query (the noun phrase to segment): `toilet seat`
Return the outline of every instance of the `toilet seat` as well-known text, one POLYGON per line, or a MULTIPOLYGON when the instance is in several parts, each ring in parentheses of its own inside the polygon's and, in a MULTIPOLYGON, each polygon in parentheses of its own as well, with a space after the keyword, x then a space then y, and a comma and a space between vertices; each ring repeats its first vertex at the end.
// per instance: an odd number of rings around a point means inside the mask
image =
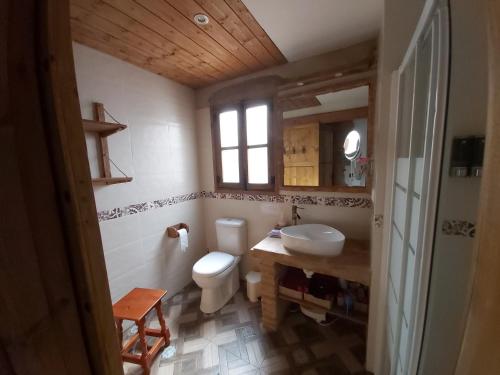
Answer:
POLYGON ((193 275, 204 277, 212 277, 224 272, 226 270, 234 263, 236 258, 231 254, 215 251, 207 254, 200 259, 194 264, 193 269, 193 275))

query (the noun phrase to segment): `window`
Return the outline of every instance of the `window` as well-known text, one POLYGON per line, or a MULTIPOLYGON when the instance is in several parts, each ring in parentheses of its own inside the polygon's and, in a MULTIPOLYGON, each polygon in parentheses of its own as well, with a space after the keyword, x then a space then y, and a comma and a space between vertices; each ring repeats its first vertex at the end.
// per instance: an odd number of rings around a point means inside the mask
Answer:
POLYGON ((262 101, 258 102, 243 102, 233 105, 213 108, 213 119, 212 126, 214 150, 216 189, 229 189, 247 191, 255 190, 260 191, 274 191, 274 180, 272 160, 271 133, 271 105, 269 101, 262 101))

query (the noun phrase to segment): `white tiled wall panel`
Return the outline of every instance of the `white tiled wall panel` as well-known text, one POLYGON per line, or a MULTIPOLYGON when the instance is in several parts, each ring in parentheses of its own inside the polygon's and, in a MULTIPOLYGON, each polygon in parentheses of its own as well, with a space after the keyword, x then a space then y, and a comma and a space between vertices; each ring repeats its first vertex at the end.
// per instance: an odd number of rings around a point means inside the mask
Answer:
POLYGON ((415 270, 415 255, 410 251, 408 251, 407 264, 406 276, 405 289, 404 301, 403 306, 403 314, 406 320, 406 322, 410 322, 412 318, 410 315, 412 310, 411 306, 413 298, 413 288, 416 281, 414 280, 415 270))
POLYGON ((417 157, 419 158, 415 158, 415 162, 414 183, 414 192, 418 194, 419 195, 421 195, 422 190, 423 178, 423 172, 424 174, 423 167, 423 158, 421 157, 417 157))
POLYGON ((395 188, 394 202, 394 206, 393 217, 394 223, 401 234, 403 234, 405 229, 405 217, 406 207, 407 193, 400 188, 400 187, 396 185, 395 188))
POLYGON ((398 358, 397 369, 397 374, 399 375, 403 375, 404 373, 402 365, 401 360, 402 359, 398 358))
POLYGON ((391 279, 392 279, 395 290, 397 301, 400 301, 399 291, 401 280, 403 252, 403 242, 397 231, 393 226, 391 244, 392 251, 390 261, 389 270, 391 279))
POLYGON ((407 158, 398 158, 396 161, 396 183, 405 189, 407 189, 408 188, 407 183, 408 185, 409 169, 409 159, 407 158))
POLYGON ((407 354, 406 353, 408 347, 409 331, 406 321, 403 319, 401 326, 400 342, 399 349, 399 356, 402 363, 402 367, 405 367, 406 359, 407 354))
POLYGON ((418 242, 418 238, 419 228, 422 225, 419 225, 420 213, 420 199, 416 197, 413 197, 412 200, 410 224, 409 243, 411 247, 414 251, 417 251, 419 243, 418 242))
MULTIPOLYGON (((94 188, 97 210, 105 210, 165 198, 169 196, 199 191, 194 98, 194 93, 191 89, 81 45, 74 44, 74 53, 78 90, 83 118, 92 118, 92 102, 102 102, 107 110, 119 121, 128 125, 127 129, 108 138, 110 157, 126 174, 133 177, 133 182, 94 188)), ((192 264, 204 254, 205 244, 202 207, 201 201, 189 201, 178 204, 102 222, 100 226, 112 298, 114 302, 134 287, 165 288, 171 296, 191 281, 192 264), (185 253, 180 250, 179 241, 166 236, 166 227, 183 221, 190 224, 189 247, 185 253)), ((99 171, 95 136, 87 135, 87 146, 92 176, 97 176, 99 171)), ((120 172, 112 165, 112 176, 120 176, 120 172)), ((112 122, 111 117, 107 116, 106 120, 112 122)))
POLYGON ((393 335, 395 335, 398 331, 397 332, 398 312, 398 305, 395 298, 393 293, 391 292, 392 293, 388 293, 388 307, 389 323, 389 327, 393 335))

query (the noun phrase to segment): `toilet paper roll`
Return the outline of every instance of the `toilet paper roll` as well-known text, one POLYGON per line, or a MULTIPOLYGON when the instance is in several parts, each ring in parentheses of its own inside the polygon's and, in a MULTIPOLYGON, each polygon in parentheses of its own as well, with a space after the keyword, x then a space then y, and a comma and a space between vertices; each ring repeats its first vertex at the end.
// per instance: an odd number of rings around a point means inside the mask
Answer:
POLYGON ((183 228, 178 230, 180 241, 181 251, 185 252, 188 247, 188 233, 186 229, 183 228))

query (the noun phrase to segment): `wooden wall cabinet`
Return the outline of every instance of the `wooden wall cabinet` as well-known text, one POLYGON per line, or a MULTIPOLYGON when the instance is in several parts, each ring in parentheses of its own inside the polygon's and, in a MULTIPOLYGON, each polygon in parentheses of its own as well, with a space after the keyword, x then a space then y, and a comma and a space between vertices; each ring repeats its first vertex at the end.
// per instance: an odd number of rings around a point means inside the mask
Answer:
POLYGON ((290 127, 285 127, 283 131, 283 141, 284 151, 283 155, 284 165, 284 185, 319 186, 319 122, 290 127))

